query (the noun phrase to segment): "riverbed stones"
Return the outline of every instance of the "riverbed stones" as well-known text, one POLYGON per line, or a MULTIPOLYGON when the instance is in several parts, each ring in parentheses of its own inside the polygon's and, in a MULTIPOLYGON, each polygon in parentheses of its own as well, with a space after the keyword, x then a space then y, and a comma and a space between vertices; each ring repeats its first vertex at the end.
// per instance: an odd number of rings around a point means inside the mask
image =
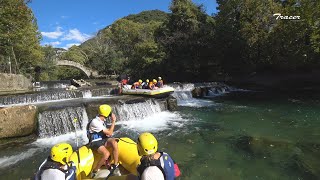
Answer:
POLYGON ((28 105, 26 106, 17 106, 4 108, 0 109, 0 139, 3 138, 19 137, 29 135, 33 133, 35 129, 36 125, 36 120, 35 122, 37 111, 37 110, 36 106, 32 105, 28 105))
POLYGON ((320 175, 320 162, 314 159, 320 156, 320 145, 316 143, 301 142, 297 144, 293 142, 283 139, 277 139, 270 137, 257 137, 245 135, 241 136, 234 136, 229 139, 232 147, 237 151, 244 153, 246 158, 254 157, 257 159, 264 159, 268 158, 272 165, 286 170, 287 171, 298 175, 303 177, 303 179, 319 179, 320 175))

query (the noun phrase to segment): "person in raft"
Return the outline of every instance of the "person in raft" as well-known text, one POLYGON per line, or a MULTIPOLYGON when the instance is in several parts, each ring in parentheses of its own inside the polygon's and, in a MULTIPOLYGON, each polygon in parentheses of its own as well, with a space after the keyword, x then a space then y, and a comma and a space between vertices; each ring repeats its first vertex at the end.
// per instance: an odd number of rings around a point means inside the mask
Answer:
POLYGON ((130 78, 126 75, 120 75, 117 79, 119 82, 118 86, 119 90, 118 93, 121 94, 122 93, 122 89, 126 87, 124 86, 128 84, 128 79, 130 78))
POLYGON ((113 173, 117 168, 118 170, 118 145, 117 141, 113 138, 111 137, 114 131, 116 117, 114 113, 112 113, 112 107, 106 104, 104 104, 99 106, 99 114, 87 124, 87 134, 89 141, 89 147, 94 150, 97 150, 98 153, 103 155, 99 162, 97 164, 93 169, 91 177, 94 178, 99 170, 100 170, 101 167, 105 162, 107 166, 108 164, 108 159, 110 155, 110 153, 107 149, 107 147, 112 147, 113 151, 114 164, 110 167, 113 173), (105 125, 105 123, 108 117, 110 117, 112 122, 110 127, 108 129, 105 125))
POLYGON ((142 89, 142 80, 140 79, 139 78, 138 82, 133 83, 133 86, 132 84, 131 89, 142 89))
POLYGON ((150 133, 145 132, 140 135, 137 141, 137 146, 138 154, 141 156, 140 163, 137 168, 137 170, 139 174, 139 178, 142 180, 173 180, 181 174, 178 166, 171 157, 170 155, 165 152, 158 152, 158 143, 155 137, 150 133))
POLYGON ((150 89, 148 87, 149 83, 149 79, 146 79, 146 81, 142 83, 142 89, 150 89))
POLYGON ((157 81, 156 79, 153 79, 153 81, 149 83, 149 89, 152 90, 158 89, 158 87, 156 87, 157 81))
POLYGON ((161 77, 158 77, 158 81, 156 85, 158 88, 162 88, 163 86, 163 81, 161 77))
POLYGON ((76 167, 73 162, 69 162, 69 158, 73 152, 72 147, 70 144, 66 143, 59 143, 52 147, 50 156, 41 164, 37 173, 34 179, 37 180, 45 180, 49 179, 58 180, 76 180, 76 167))

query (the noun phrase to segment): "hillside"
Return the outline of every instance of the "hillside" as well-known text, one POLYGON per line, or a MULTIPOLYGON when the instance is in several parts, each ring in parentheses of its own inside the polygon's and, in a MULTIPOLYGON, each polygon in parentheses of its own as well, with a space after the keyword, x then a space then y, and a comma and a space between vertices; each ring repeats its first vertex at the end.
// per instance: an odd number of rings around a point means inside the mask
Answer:
POLYGON ((158 10, 152 10, 150 11, 144 11, 138 14, 134 14, 124 17, 124 19, 130 20, 134 22, 141 23, 146 24, 144 23, 149 23, 150 21, 154 21, 163 22, 168 19, 168 14, 162 11, 158 10))
MULTIPOLYGON (((152 21, 161 22, 165 22, 168 18, 168 16, 169 14, 160 10, 152 10, 148 11, 142 11, 141 13, 137 14, 131 14, 125 17, 121 18, 122 19, 126 19, 134 22, 137 23, 145 24, 150 22, 152 21)), ((92 38, 84 42, 79 47, 86 46, 84 45, 93 41, 95 37, 92 38)), ((97 35, 101 34, 102 33, 112 25, 109 25, 104 28, 98 31, 97 35)))

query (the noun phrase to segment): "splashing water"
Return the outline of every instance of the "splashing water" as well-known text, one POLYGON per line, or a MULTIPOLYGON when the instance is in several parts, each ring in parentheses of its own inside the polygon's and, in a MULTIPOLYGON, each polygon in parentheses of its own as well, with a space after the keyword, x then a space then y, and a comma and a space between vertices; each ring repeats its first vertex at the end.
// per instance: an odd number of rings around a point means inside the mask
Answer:
POLYGON ((33 148, 31 149, 30 149, 26 151, 16 155, 9 156, 5 156, 1 158, 0 159, 0 167, 1 169, 15 164, 18 163, 18 162, 31 157, 38 151, 41 149, 37 148, 33 148))
POLYGON ((155 132, 162 131, 168 129, 172 129, 183 126, 183 122, 187 119, 183 119, 178 113, 174 113, 166 111, 155 114, 152 114, 141 119, 140 118, 136 118, 126 121, 119 122, 125 127, 123 128, 131 130, 138 132, 142 132, 146 131, 151 132, 155 132))

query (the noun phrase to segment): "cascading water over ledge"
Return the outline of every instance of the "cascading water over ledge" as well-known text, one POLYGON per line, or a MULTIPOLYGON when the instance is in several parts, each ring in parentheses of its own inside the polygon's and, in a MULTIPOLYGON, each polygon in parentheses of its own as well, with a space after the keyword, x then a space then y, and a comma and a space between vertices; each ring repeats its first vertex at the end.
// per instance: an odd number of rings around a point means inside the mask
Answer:
MULTIPOLYGON (((52 137, 75 132, 75 130, 80 131, 85 130, 88 121, 96 116, 99 105, 103 104, 103 102, 97 101, 93 104, 87 104, 71 105, 68 107, 55 107, 47 107, 42 109, 38 116, 38 134, 39 138, 52 137), (73 122, 76 117, 77 122, 73 122)), ((115 102, 104 102, 104 103, 112 105, 113 111, 118 117, 117 122, 123 121, 127 121, 145 118, 147 115, 151 115, 159 113, 163 111, 167 110, 167 102, 165 101, 151 99, 140 98, 132 100, 119 100, 115 102)))
POLYGON ((38 132, 40 138, 47 137, 49 137, 61 135, 68 133, 73 132, 76 130, 81 130, 84 128, 88 121, 88 117, 85 108, 82 106, 78 107, 69 107, 50 110, 49 110, 39 113, 38 120, 39 127, 38 132))
POLYGON ((115 88, 100 88, 98 89, 86 89, 69 91, 65 90, 51 91, 44 91, 29 93, 24 94, 8 95, 0 96, 0 107, 3 106, 30 104, 49 102, 61 100, 65 100, 79 98, 89 98, 101 96, 107 96, 113 94, 115 94, 115 88))

